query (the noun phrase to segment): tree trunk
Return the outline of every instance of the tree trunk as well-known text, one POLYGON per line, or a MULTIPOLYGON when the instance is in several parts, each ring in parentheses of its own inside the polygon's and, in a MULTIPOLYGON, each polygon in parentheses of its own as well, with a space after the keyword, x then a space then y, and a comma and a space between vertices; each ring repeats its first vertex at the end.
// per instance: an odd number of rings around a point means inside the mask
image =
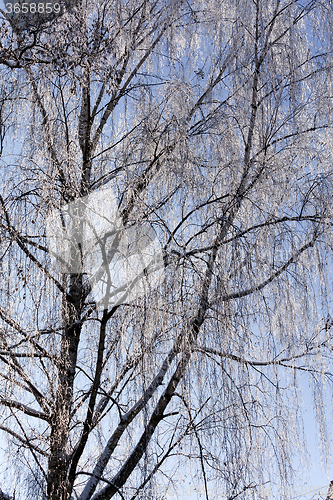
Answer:
POLYGON ((82 297, 82 274, 70 275, 69 296, 73 298, 73 303, 69 302, 67 297, 63 297, 63 318, 64 330, 61 341, 61 350, 59 360, 57 393, 55 405, 51 421, 50 456, 48 467, 48 481, 47 490, 49 500, 68 500, 67 476, 68 464, 67 460, 70 416, 73 400, 73 388, 77 358, 77 354, 81 330, 81 325, 75 324, 80 317, 80 313, 82 297))

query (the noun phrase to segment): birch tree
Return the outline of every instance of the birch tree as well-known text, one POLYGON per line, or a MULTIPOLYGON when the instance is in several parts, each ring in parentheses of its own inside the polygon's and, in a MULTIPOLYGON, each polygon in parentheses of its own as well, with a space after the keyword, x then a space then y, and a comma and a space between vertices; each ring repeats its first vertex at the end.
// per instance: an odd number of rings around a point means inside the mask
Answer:
POLYGON ((24 24, 2 11, 0 52, 1 72, 1 157, 0 234, 1 238, 0 371, 1 436, 7 440, 5 471, 17 480, 2 487, 19 498, 58 500, 161 499, 176 494, 180 475, 186 470, 206 498, 267 498, 266 486, 276 487, 283 498, 290 498, 293 481, 293 458, 302 447, 301 382, 311 384, 323 455, 330 459, 322 395, 331 388, 332 315, 332 168, 332 5, 329 1, 269 0, 188 0, 86 0, 59 15, 24 24))

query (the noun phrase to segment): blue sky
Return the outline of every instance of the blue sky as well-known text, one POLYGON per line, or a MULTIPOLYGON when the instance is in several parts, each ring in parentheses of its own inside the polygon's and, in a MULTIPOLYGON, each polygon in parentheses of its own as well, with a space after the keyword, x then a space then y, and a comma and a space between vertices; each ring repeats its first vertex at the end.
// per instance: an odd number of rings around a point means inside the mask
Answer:
MULTIPOLYGON (((292 493, 293 498, 297 498, 302 500, 319 499, 326 498, 326 494, 330 478, 333 480, 333 470, 332 459, 329 460, 328 469, 328 476, 321 463, 320 445, 318 427, 315 422, 314 413, 312 409, 312 396, 311 391, 307 386, 305 381, 303 387, 304 408, 303 409, 305 431, 312 468, 307 469, 303 467, 299 472, 299 482, 295 484, 292 493)), ((180 481, 176 486, 177 495, 173 495, 171 489, 166 496, 167 500, 172 500, 180 498, 192 500, 204 498, 203 486, 199 493, 194 491, 194 486, 190 481, 190 477, 185 477, 183 482, 180 481)), ((332 412, 330 410, 330 405, 327 399, 326 405, 328 425, 328 431, 333 430, 332 412)), ((270 500, 280 499, 279 493, 273 489, 269 497, 270 500)), ((213 485, 210 489, 214 497, 214 493, 218 493, 213 485)), ((4 8, 6 1, 0 0, 0 7, 4 8)), ((294 466, 297 467, 297 461, 294 466)), ((269 492, 269 486, 267 488, 269 492)))

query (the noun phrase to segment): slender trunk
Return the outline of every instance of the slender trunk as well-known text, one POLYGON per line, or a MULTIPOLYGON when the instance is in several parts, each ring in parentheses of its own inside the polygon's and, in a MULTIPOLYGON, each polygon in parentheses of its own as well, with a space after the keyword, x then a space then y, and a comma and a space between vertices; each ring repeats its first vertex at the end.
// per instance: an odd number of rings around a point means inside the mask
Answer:
MULTIPOLYGON (((70 419, 73 400, 73 388, 77 358, 77 354, 81 330, 81 325, 76 324, 80 317, 83 299, 82 272, 78 259, 82 261, 82 237, 84 229, 84 217, 85 207, 79 204, 73 208, 74 213, 68 229, 72 244, 71 263, 76 272, 80 269, 79 274, 70 274, 69 295, 73 300, 70 304, 64 296, 63 305, 63 317, 64 333, 62 339, 58 375, 58 387, 54 412, 52 417, 50 455, 48 473, 48 500, 69 500, 71 487, 70 483, 73 484, 73 478, 68 478, 68 446, 70 419)), ((80 196, 86 196, 89 192, 91 164, 90 153, 90 132, 91 124, 89 75, 86 75, 86 81, 82 91, 82 106, 79 121, 79 140, 82 153, 82 171, 80 196)))

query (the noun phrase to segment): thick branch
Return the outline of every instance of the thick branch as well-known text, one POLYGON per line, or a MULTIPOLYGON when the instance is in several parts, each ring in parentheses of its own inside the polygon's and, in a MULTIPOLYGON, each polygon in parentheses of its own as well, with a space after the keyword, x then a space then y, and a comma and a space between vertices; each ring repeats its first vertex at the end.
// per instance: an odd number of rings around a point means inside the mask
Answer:
POLYGON ((15 401, 6 399, 0 396, 0 405, 6 406, 11 408, 15 408, 30 416, 44 420, 48 422, 49 421, 49 417, 45 414, 39 411, 35 410, 20 402, 15 401))

